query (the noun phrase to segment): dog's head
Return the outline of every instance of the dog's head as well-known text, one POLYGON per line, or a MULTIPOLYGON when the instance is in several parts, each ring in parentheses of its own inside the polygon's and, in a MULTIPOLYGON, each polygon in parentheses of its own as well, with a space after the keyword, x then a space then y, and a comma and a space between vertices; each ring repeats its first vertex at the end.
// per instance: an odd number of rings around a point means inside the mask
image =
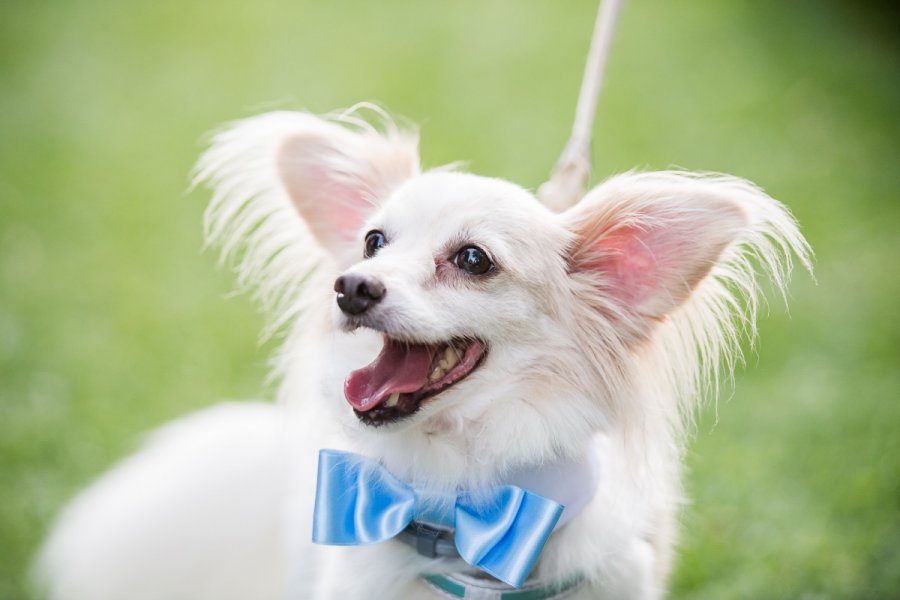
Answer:
MULTIPOLYGON (((626 174, 608 180, 563 214, 552 213, 527 191, 509 182, 445 170, 420 172, 415 139, 390 128, 384 134, 366 126, 352 129, 307 115, 281 116, 283 128, 274 147, 275 171, 292 204, 334 268, 333 295, 329 298, 335 327, 351 337, 359 328, 379 333, 382 349, 370 364, 342 374, 346 413, 357 416, 363 436, 400 436, 424 446, 445 443, 468 455, 501 455, 511 461, 576 450, 594 430, 614 424, 636 406, 647 406, 647 396, 676 393, 664 388, 682 375, 695 376, 698 352, 715 355, 728 340, 731 301, 726 282, 752 290, 752 278, 737 243, 748 240, 764 259, 773 257, 780 243, 802 249, 802 240, 781 206, 745 182, 729 178, 701 178, 674 173, 626 174), (677 354, 659 363, 659 352, 677 354)), ((678 409, 658 406, 644 412, 649 415, 678 409)))

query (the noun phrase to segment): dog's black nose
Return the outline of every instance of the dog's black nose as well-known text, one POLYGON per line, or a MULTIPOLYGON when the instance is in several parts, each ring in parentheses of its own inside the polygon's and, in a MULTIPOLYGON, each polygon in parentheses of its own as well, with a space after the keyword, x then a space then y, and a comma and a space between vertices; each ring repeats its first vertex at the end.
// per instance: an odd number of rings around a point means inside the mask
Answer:
POLYGON ((343 312, 350 315, 359 315, 382 300, 386 291, 384 286, 378 279, 359 275, 348 274, 338 277, 334 285, 334 289, 337 294, 336 300, 338 305, 343 312))

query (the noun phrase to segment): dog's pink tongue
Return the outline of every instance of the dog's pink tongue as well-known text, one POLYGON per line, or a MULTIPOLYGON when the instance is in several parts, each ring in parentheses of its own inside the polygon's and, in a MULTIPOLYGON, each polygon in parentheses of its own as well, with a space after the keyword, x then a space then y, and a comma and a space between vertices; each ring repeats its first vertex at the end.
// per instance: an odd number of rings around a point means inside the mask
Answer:
POLYGON ((371 410, 395 393, 407 393, 419 390, 427 384, 429 372, 436 348, 431 346, 401 343, 385 338, 385 345, 378 357, 369 365, 351 373, 344 382, 345 397, 356 410, 363 412, 371 410))

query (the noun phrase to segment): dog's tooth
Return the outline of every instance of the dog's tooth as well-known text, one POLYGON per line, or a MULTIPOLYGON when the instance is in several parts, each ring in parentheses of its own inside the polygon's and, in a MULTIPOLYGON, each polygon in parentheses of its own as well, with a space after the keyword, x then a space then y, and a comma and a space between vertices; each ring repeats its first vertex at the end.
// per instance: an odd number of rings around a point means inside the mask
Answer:
POLYGON ((449 345, 444 352, 444 357, 442 362, 446 362, 448 366, 444 369, 450 369, 457 365, 459 361, 459 357, 454 347, 449 345))
POLYGON ((445 370, 439 365, 434 369, 428 379, 433 382, 439 379, 444 376, 445 370))
POLYGON ((399 401, 400 393, 393 393, 387 400, 384 405, 387 407, 395 407, 399 401))

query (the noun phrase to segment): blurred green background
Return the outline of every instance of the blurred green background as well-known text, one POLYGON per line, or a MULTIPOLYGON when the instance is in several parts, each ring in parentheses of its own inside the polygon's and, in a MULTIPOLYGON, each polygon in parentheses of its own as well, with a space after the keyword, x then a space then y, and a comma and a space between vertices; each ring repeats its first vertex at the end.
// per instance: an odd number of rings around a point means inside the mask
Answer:
MULTIPOLYGON (((200 245, 205 192, 184 193, 204 133, 223 122, 274 107, 327 111, 370 99, 421 125, 423 158, 429 166, 465 159, 477 173, 505 177, 534 188, 543 181, 567 138, 596 7, 594 1, 312 2, 308 0, 107 2, 102 0, 3 0, 0 14, 0 599, 28 598, 25 571, 48 524, 64 501, 136 444, 142 432, 189 411, 226 398, 266 397, 263 381, 272 344, 258 345, 260 318, 245 295, 230 295, 231 278, 200 245)), ((900 235, 900 40, 896 9, 885 3, 636 0, 623 13, 597 120, 594 167, 597 179, 624 169, 678 167, 729 172, 751 179, 791 206, 817 253, 817 283, 800 271, 791 287, 790 316, 775 297, 761 320, 761 343, 718 406, 704 411, 689 457, 689 497, 672 598, 900 598, 900 235)))

